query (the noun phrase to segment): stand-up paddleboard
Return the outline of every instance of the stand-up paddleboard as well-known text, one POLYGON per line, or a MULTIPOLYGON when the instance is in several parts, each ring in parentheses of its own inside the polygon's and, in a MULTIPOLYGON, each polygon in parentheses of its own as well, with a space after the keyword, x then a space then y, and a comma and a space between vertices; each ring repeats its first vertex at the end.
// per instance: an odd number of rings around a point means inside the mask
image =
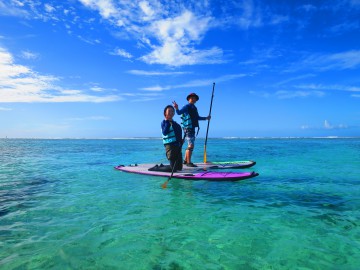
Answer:
MULTIPOLYGON (((203 168, 195 167, 189 167, 183 166, 183 170, 179 171, 173 173, 172 178, 184 179, 189 180, 197 180, 220 181, 237 181, 246 179, 258 176, 258 173, 254 172, 226 172, 208 171, 203 168)), ((169 165, 165 165, 143 164, 136 164, 127 166, 122 165, 116 166, 115 169, 126 172, 147 175, 163 177, 170 177, 171 173, 171 169, 169 165)))

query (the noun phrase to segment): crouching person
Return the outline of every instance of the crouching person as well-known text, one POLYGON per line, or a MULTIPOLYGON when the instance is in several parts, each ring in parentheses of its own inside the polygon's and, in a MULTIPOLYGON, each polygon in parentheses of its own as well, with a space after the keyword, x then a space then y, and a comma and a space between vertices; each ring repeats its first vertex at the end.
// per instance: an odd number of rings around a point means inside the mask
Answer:
POLYGON ((171 169, 175 171, 182 170, 182 129, 180 125, 175 121, 173 119, 174 113, 175 115, 175 110, 173 106, 169 105, 164 108, 164 115, 165 119, 161 123, 163 143, 165 147, 166 155, 167 158, 170 162, 171 169))

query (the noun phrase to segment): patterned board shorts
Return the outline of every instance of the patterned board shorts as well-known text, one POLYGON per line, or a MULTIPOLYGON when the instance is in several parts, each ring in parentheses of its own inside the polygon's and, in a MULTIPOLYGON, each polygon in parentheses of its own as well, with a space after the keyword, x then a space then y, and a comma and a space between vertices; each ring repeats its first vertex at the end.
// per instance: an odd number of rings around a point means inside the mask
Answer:
POLYGON ((195 140, 195 130, 193 129, 186 129, 184 130, 185 134, 185 138, 188 144, 189 147, 191 145, 194 146, 195 140))

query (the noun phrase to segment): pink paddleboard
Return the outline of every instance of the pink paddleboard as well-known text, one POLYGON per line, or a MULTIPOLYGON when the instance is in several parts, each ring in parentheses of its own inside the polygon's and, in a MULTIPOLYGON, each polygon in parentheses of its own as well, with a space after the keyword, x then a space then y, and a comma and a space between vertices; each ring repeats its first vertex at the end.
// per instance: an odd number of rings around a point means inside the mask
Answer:
MULTIPOLYGON (((172 178, 184 179, 189 180, 196 180, 219 181, 237 181, 246 179, 254 177, 260 175, 254 171, 248 172, 230 172, 216 171, 212 171, 199 167, 191 168, 184 166, 183 170, 181 171, 174 172, 172 178)), ((136 164, 127 166, 122 165, 116 166, 115 169, 125 172, 147 175, 165 177, 170 177, 171 172, 157 171, 149 171, 149 167, 150 168, 154 167, 154 164, 136 164)))

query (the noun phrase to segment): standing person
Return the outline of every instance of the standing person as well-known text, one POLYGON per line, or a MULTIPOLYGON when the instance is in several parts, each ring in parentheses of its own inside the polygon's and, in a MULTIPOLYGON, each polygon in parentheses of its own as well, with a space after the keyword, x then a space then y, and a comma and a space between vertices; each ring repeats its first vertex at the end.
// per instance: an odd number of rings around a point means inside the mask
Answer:
POLYGON ((182 155, 181 151, 182 147, 182 129, 180 125, 172 119, 175 113, 175 110, 173 106, 169 105, 164 108, 164 115, 165 119, 161 122, 162 136, 167 158, 170 162, 171 169, 175 172, 177 170, 182 170, 182 155))
POLYGON ((194 147, 195 139, 195 130, 196 126, 199 130, 199 120, 210 120, 212 116, 203 117, 199 116, 197 108, 195 104, 199 99, 199 95, 192 93, 187 96, 188 103, 179 111, 178 104, 173 100, 173 104, 176 110, 176 112, 179 116, 181 113, 182 123, 183 128, 188 144, 188 146, 185 153, 184 164, 189 167, 196 167, 196 165, 191 162, 191 158, 194 147))

